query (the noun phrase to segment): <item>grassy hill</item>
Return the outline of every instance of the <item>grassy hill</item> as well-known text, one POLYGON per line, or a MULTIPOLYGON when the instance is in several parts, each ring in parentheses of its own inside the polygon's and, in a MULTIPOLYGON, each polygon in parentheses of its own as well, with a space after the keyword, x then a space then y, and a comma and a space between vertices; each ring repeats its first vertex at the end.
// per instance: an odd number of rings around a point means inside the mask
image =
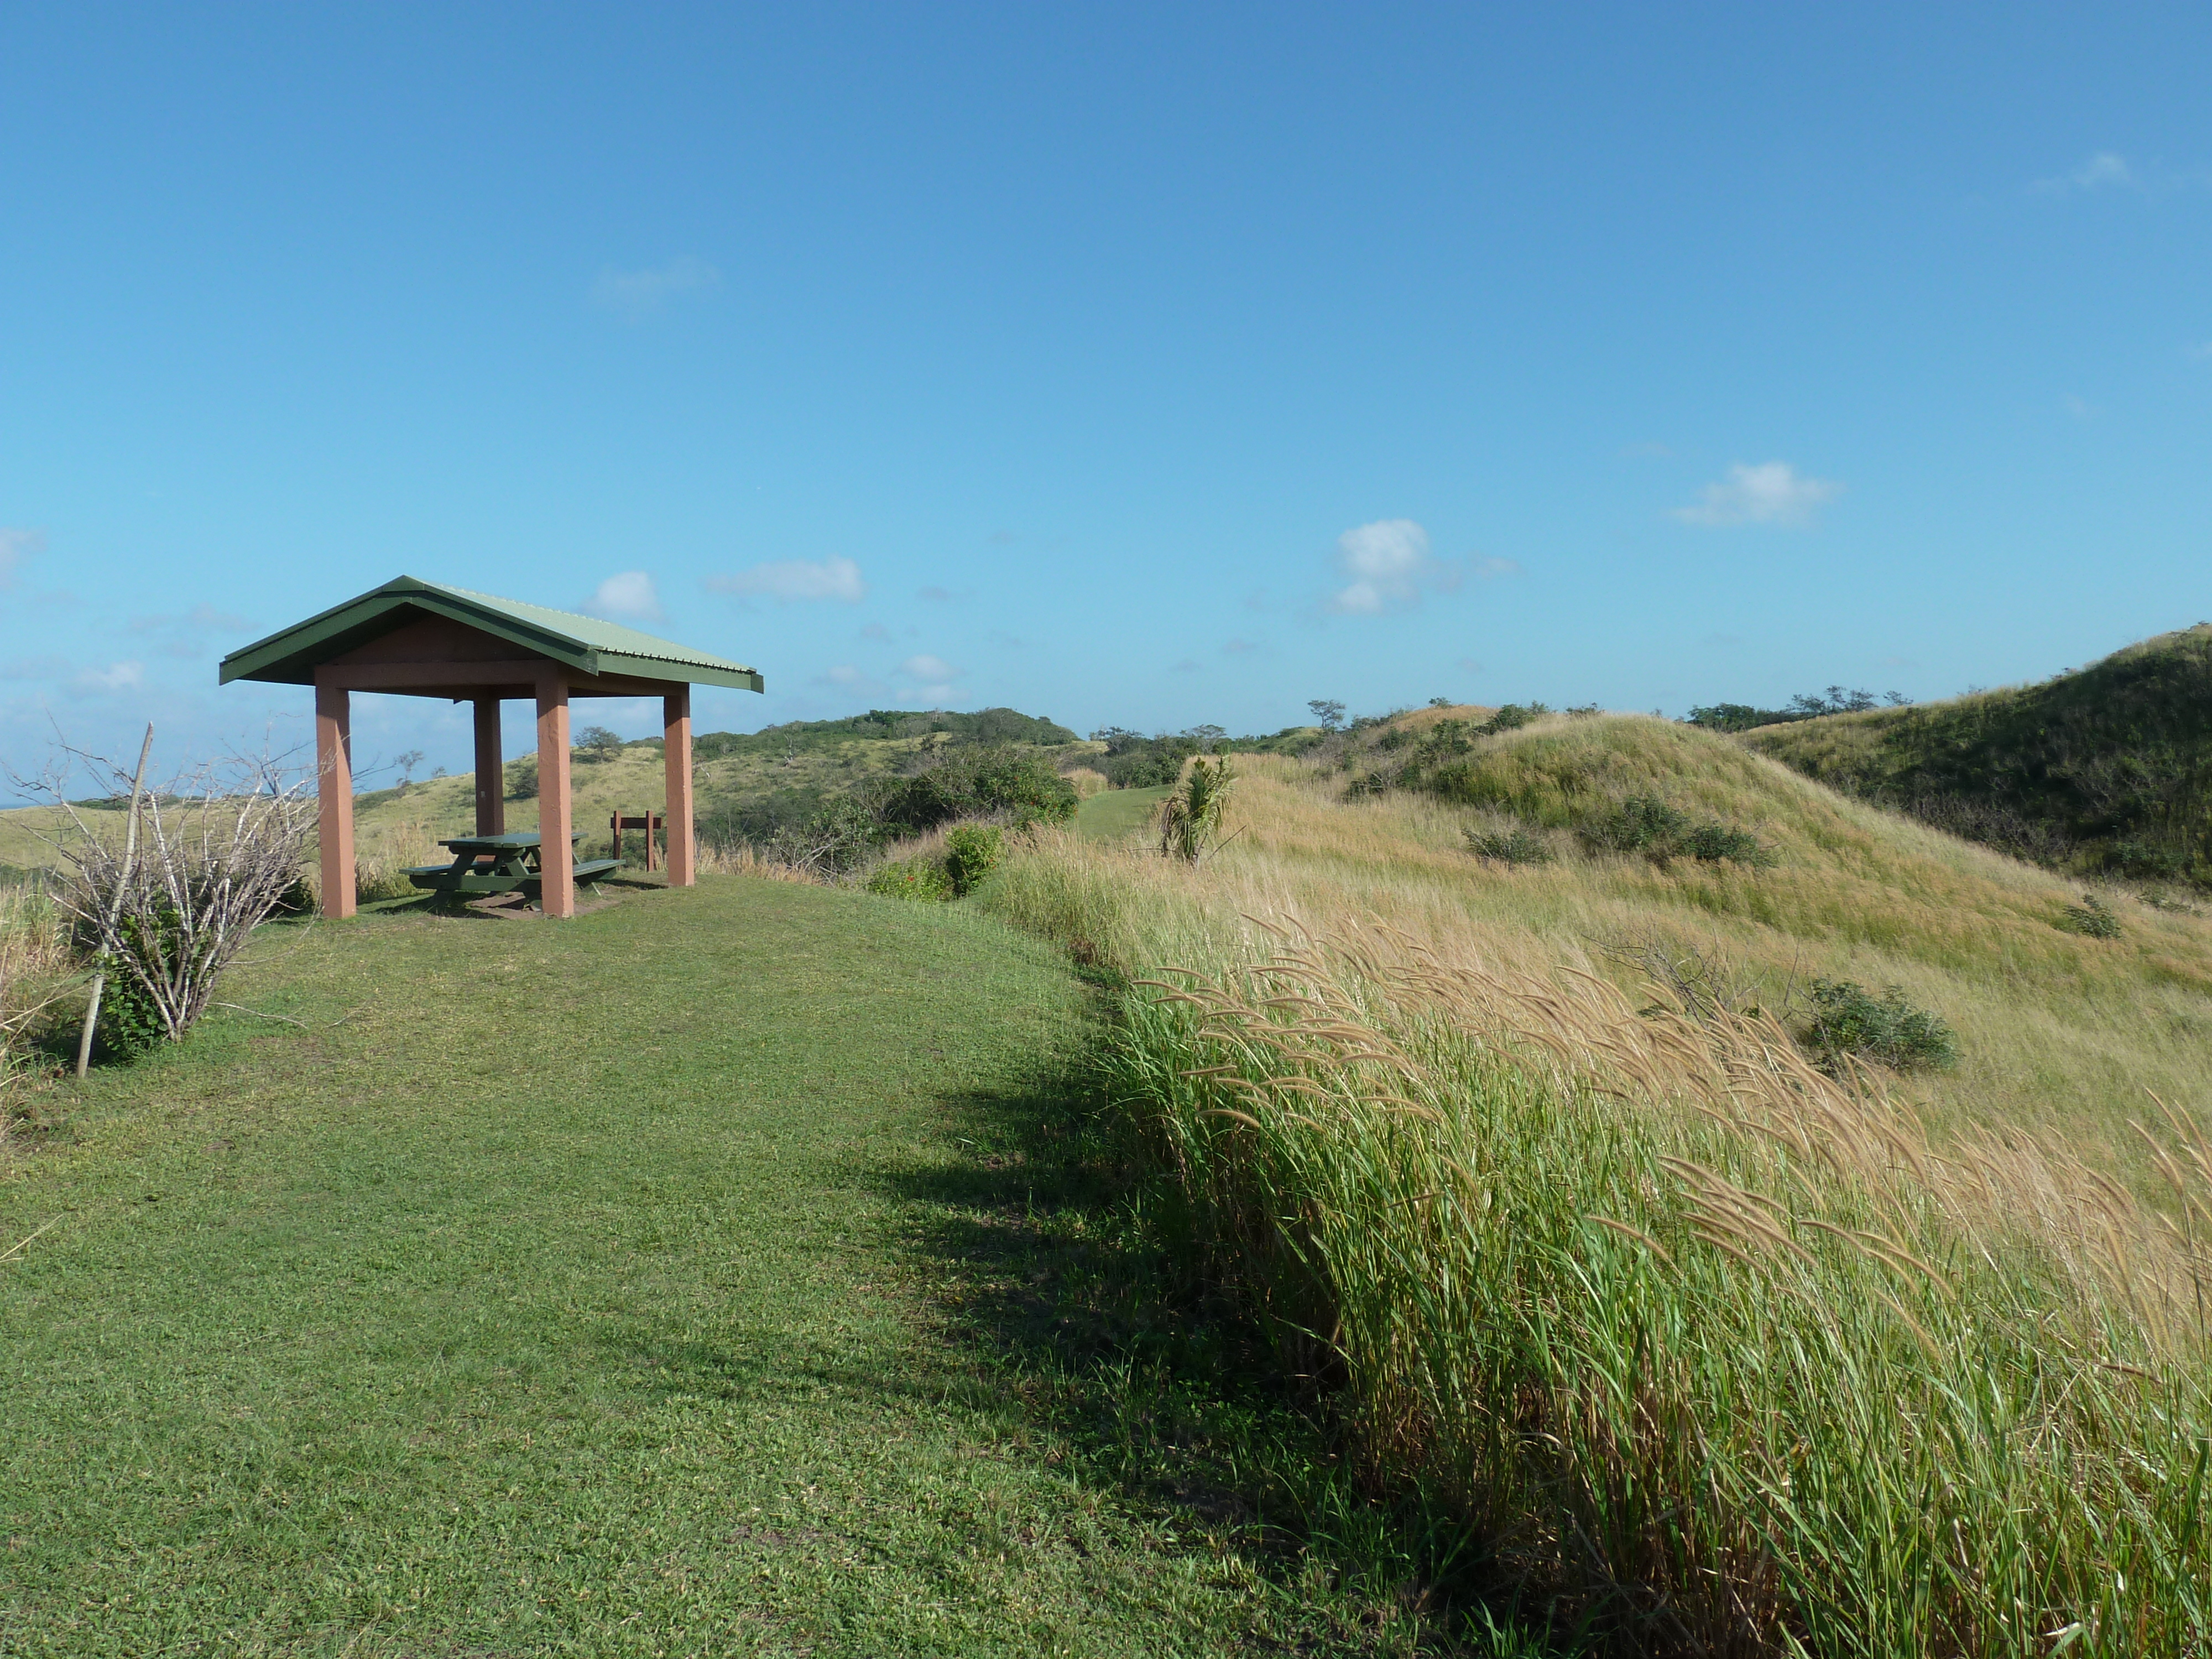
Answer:
POLYGON ((2090 666, 2039 683, 1913 707, 1876 710, 1759 728, 1741 740, 1830 787, 1907 811, 1931 823, 2038 861, 2074 871, 2212 886, 2212 625, 2203 624, 2133 645, 2090 666))
POLYGON ((1249 1307, 1289 1371, 1324 1389, 1348 1468, 1406 1512, 1456 1516, 1469 1559, 1521 1601, 1587 1613, 1606 1652, 1949 1656, 2045 1652, 2197 1655, 2212 1642, 2212 1565, 2202 1522, 2212 1419, 2212 1138, 2160 1104, 2212 1103, 2212 921, 2105 891, 2117 938, 2077 932, 2080 885, 1815 782, 1727 737, 1649 718, 1549 718, 1506 731, 1479 710, 1431 710, 1331 741, 1308 760, 1243 757, 1224 846, 1195 866, 1073 832, 1019 848, 980 896, 1126 987, 1108 1088, 1158 1184, 1147 1212, 1206 1292, 1249 1307), (1956 1032, 1955 1066, 1898 1073, 1801 1046, 1820 981, 1887 988, 1956 1032), (1621 825, 1680 827, 1637 846, 1621 825))

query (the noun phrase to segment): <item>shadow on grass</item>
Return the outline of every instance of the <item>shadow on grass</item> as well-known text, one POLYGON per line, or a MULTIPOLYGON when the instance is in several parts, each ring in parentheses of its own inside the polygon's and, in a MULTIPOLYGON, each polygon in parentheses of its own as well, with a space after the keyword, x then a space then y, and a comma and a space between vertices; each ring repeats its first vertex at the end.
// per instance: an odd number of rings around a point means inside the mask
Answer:
POLYGON ((1146 1182, 1088 1078, 1071 1069, 1013 1091, 946 1096, 946 1142, 963 1156, 883 1177, 908 1207, 913 1239, 936 1263, 940 1299, 975 1363, 1020 1401, 1025 1413, 1063 1436, 1083 1471, 1171 1524, 1181 1536, 1237 1552, 1281 1584, 1334 1583, 1370 1604, 1375 1620, 1418 1631, 1420 1650, 1529 1656, 1569 1650, 1527 1634, 1548 1624, 1485 1595, 1485 1565, 1462 1519, 1413 1492, 1379 1492, 1356 1477, 1340 1457, 1328 1394, 1240 1307, 1204 1278, 1161 1224, 1166 1195, 1146 1182))

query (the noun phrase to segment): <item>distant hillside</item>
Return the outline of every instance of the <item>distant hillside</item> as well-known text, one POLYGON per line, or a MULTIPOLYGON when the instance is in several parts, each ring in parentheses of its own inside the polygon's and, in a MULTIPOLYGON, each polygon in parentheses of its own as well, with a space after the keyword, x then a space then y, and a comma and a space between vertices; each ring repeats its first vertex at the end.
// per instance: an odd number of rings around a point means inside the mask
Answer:
POLYGON ((2212 624, 2202 624, 2133 645, 2088 667, 2040 683, 1924 705, 1836 715, 1757 729, 1739 739, 1812 778, 1868 799, 1904 809, 1936 826, 2046 865, 2075 871, 2212 886, 2212 624))

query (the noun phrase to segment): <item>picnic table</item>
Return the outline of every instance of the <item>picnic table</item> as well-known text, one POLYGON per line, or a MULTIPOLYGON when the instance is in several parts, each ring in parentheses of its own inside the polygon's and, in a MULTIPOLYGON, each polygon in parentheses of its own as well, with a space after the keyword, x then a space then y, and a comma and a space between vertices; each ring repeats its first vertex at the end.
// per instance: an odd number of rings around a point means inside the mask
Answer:
MULTIPOLYGON (((457 896, 488 896, 536 890, 542 883, 540 836, 534 832, 461 836, 442 839, 439 844, 454 851, 452 864, 410 866, 405 872, 416 888, 457 896)), ((622 866, 617 858, 574 863, 573 878, 579 883, 592 881, 622 866)), ((580 831, 571 834, 571 844, 582 839, 580 831)))

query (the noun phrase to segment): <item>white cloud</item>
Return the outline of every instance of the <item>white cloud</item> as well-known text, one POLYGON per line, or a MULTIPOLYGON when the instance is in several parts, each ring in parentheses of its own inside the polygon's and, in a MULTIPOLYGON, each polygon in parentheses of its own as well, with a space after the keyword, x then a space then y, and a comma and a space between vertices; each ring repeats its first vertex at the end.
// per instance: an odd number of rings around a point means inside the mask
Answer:
POLYGON ((614 620, 660 622, 665 616, 651 575, 643 570, 619 573, 603 580, 582 609, 591 614, 614 620))
POLYGON ((1733 465, 1725 481, 1707 485, 1698 505, 1674 509, 1673 516, 1686 523, 1710 526, 1757 525, 1801 527, 1810 524, 1817 509, 1838 495, 1844 487, 1839 483, 1801 476, 1788 462, 1774 461, 1754 465, 1733 465))
POLYGON ((814 684, 842 691, 873 697, 890 696, 891 688, 856 666, 847 663, 832 666, 814 679, 814 684))
POLYGON ((1492 556, 1470 560, 1473 574, 1480 580, 1497 580, 1517 576, 1522 574, 1523 568, 1518 562, 1507 557, 1492 556))
POLYGON ((144 684, 143 665, 135 659, 115 663, 105 670, 86 670, 76 678, 72 689, 82 694, 95 695, 140 689, 144 684))
POLYGON ((898 672, 915 679, 933 682, 947 682, 959 678, 962 672, 939 658, 931 654, 921 653, 910 657, 900 665, 898 672))
POLYGON ((2108 188, 2142 189, 2142 182, 2125 160, 2115 151, 2098 151, 2072 168, 2054 177, 2037 180, 2032 187, 2040 193, 2060 194, 2108 188))
POLYGON ((705 585, 712 591, 745 596, 762 595, 786 601, 829 599, 856 604, 866 598, 867 588, 854 562, 848 558, 834 556, 818 562, 802 560, 769 561, 731 575, 708 577, 705 585))
POLYGON ((1418 603, 1423 586, 1450 586, 1455 582, 1457 574, 1432 559, 1427 532, 1416 521, 1401 519, 1376 521, 1346 531, 1338 539, 1337 562, 1343 574, 1352 580, 1330 600, 1328 609, 1342 614, 1372 615, 1418 603))
POLYGON ((0 589, 10 587, 15 584, 16 568, 23 559, 44 550, 46 544, 46 533, 39 529, 0 527, 0 589))
POLYGON ((696 258, 680 257, 660 268, 624 272, 611 268, 604 269, 592 286, 592 297, 595 302, 635 321, 665 303, 672 296, 710 291, 720 287, 720 273, 712 265, 696 258))

